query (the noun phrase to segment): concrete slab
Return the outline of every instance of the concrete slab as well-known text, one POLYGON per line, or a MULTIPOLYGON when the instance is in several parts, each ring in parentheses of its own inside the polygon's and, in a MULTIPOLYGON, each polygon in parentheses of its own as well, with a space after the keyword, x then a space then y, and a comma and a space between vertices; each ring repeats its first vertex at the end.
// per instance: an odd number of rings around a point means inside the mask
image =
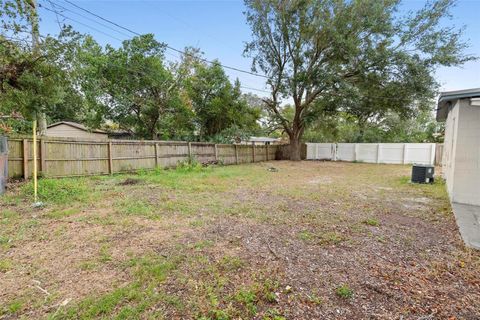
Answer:
POLYGON ((452 207, 456 220, 457 224, 459 227, 461 235, 466 245, 473 248, 480 250, 480 206, 476 206, 472 205, 456 203, 452 203, 452 207))

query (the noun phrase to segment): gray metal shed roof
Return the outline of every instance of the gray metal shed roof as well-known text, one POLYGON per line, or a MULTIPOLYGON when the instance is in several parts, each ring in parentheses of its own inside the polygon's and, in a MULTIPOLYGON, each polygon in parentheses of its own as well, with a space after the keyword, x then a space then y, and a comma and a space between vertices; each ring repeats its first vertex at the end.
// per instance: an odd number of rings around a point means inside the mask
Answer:
POLYGON ((474 88, 472 89, 459 90, 455 91, 441 92, 438 100, 437 107, 437 112, 436 117, 437 121, 442 121, 446 119, 448 114, 448 106, 452 104, 457 100, 462 99, 473 98, 480 97, 480 88, 474 88))

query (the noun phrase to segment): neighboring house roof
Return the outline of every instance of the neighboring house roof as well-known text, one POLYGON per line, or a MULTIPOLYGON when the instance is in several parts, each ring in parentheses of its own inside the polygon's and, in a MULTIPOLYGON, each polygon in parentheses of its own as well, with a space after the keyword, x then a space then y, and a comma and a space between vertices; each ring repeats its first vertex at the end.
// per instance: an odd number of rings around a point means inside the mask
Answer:
POLYGON ((61 121, 59 122, 58 122, 48 125, 47 128, 52 128, 59 125, 67 125, 84 131, 88 132, 104 134, 108 134, 107 132, 99 129, 89 129, 83 125, 78 123, 66 121, 61 121))
POLYGON ((251 137, 247 140, 250 142, 276 142, 281 140, 277 138, 263 137, 251 137))
POLYGON ((446 119, 448 114, 448 107, 453 104, 457 100, 461 99, 474 98, 480 98, 480 88, 475 88, 471 89, 461 90, 445 92, 441 92, 438 101, 436 110, 437 112, 436 116, 438 122, 446 119))

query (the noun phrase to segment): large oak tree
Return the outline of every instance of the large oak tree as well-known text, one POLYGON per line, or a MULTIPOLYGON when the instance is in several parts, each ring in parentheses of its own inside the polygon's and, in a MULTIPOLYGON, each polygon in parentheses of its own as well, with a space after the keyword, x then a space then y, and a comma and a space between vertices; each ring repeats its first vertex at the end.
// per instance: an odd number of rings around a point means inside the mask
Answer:
POLYGON ((449 10, 453 4, 453 0, 440 0, 427 3, 424 8, 416 12, 400 14, 400 0, 245 0, 247 20, 252 30, 253 40, 247 44, 245 53, 253 58, 253 70, 262 72, 268 77, 267 84, 271 90, 270 98, 264 100, 267 109, 274 120, 281 125, 290 138, 291 160, 300 160, 300 142, 308 122, 329 103, 337 103, 347 111, 367 117, 379 110, 393 109, 397 112, 408 109, 410 105, 432 97, 437 84, 433 77, 436 67, 458 65, 474 58, 463 53, 467 45, 461 40, 462 30, 440 22, 449 16, 449 10), (294 106, 294 116, 286 117, 281 107, 290 101, 294 106))

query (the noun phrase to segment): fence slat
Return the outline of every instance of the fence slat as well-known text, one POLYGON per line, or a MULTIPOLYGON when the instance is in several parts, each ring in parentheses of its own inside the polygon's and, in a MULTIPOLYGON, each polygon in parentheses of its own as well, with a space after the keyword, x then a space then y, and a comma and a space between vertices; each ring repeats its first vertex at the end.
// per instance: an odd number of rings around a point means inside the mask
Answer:
POLYGON ((159 165, 159 156, 158 145, 159 144, 155 143, 155 167, 158 167, 159 165))
POLYGON ((27 139, 23 139, 23 176, 25 180, 27 180, 29 176, 28 175, 28 168, 29 150, 28 141, 27 139))
POLYGON ((239 164, 238 153, 238 147, 235 143, 234 147, 235 149, 235 164, 239 165, 237 164, 239 164))
POLYGON ((45 142, 43 138, 40 138, 40 170, 42 173, 42 175, 46 175, 46 157, 45 142))
POLYGON ((110 175, 113 174, 113 166, 112 149, 112 144, 110 141, 108 144, 108 172, 110 175))

